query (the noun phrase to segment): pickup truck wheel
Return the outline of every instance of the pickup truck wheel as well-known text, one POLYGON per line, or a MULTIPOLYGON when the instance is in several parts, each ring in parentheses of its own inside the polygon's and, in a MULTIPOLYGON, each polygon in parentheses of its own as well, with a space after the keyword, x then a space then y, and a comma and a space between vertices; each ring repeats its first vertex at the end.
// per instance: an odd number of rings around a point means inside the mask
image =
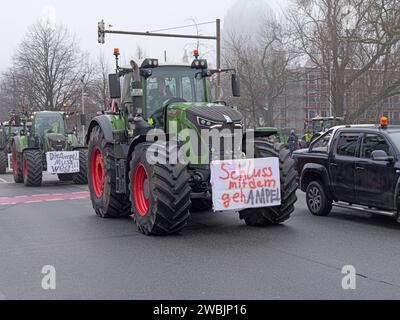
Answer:
POLYGON ((277 207, 271 207, 255 209, 247 209, 240 212, 240 218, 245 220, 245 223, 250 226, 257 226, 278 225, 288 220, 295 209, 294 206, 297 200, 296 192, 298 187, 297 180, 297 174, 295 162, 291 157, 288 149, 283 144, 279 143, 274 144, 264 139, 255 139, 255 158, 264 158, 275 157, 279 158, 280 164, 281 192, 281 206, 277 207))
POLYGON ((320 182, 314 181, 309 184, 306 193, 306 197, 307 205, 311 213, 316 216, 327 216, 331 213, 332 207, 332 201, 327 196, 324 188, 320 182))
POLYGON ((7 169, 7 162, 8 164, 7 156, 8 156, 6 152, 2 150, 0 152, 0 174, 5 174, 7 169))

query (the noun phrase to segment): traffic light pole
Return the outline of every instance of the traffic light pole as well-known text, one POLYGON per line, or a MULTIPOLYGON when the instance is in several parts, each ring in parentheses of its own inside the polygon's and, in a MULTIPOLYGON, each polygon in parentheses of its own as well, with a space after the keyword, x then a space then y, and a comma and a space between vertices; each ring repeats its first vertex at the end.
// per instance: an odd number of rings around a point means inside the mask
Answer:
MULTIPOLYGON (((216 36, 207 36, 184 34, 172 34, 166 33, 144 32, 138 32, 118 30, 107 30, 105 27, 105 21, 98 22, 98 42, 102 44, 106 43, 105 42, 105 34, 133 35, 134 36, 160 37, 175 38, 189 39, 206 40, 216 40, 216 55, 217 69, 220 70, 221 68, 221 20, 217 18, 216 23, 216 36)), ((217 99, 220 99, 221 89, 221 77, 218 73, 217 82, 217 99)))

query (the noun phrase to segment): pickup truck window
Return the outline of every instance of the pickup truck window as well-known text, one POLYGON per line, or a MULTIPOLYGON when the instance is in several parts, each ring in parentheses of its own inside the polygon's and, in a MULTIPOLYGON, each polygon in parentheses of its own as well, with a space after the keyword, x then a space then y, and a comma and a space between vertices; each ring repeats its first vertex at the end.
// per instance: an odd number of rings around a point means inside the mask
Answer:
POLYGON ((337 155, 351 157, 355 157, 356 155, 357 150, 358 146, 359 134, 349 133, 342 133, 339 138, 337 146, 337 155))
POLYGON ((394 132, 389 134, 393 143, 395 144, 398 150, 400 150, 400 132, 394 132))
POLYGON ((390 154, 390 147, 382 136, 374 134, 367 134, 364 139, 362 147, 362 158, 369 159, 370 159, 373 152, 379 150, 385 151, 388 154, 390 154))
POLYGON ((324 134, 312 143, 310 150, 311 152, 324 153, 328 153, 328 150, 331 139, 332 138, 333 130, 330 130, 324 134))

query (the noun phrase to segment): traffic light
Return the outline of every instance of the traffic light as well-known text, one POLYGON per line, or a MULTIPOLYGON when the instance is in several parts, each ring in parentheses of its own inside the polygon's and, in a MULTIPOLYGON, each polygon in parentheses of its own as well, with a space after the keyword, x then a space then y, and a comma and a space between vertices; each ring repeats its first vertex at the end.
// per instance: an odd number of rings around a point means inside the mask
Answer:
POLYGON ((98 23, 98 43, 103 44, 105 43, 105 23, 103 19, 102 21, 98 23))

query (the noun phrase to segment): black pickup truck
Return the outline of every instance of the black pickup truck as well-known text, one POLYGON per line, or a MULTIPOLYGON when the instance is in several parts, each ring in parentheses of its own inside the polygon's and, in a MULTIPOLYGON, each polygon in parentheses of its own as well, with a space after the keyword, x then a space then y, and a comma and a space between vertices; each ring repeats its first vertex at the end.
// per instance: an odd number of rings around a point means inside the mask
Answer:
POLYGON ((309 148, 295 152, 293 156, 296 160, 300 179, 301 190, 306 193, 306 199, 308 207, 312 214, 318 216, 328 216, 334 206, 390 216, 400 221, 399 213, 400 205, 400 127, 354 126, 342 126, 333 128, 313 142, 309 148))

